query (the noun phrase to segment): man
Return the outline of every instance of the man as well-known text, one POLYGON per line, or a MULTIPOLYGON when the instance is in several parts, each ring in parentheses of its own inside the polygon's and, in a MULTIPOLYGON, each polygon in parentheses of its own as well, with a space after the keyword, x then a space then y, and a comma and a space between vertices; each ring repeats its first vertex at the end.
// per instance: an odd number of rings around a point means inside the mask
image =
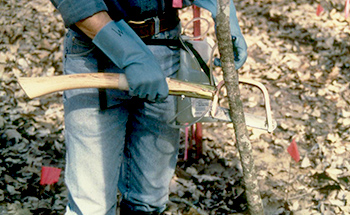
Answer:
MULTIPOLYGON (((64 46, 64 74, 105 72, 125 73, 130 88, 128 92, 115 90, 81 89, 65 91, 63 98, 65 113, 66 163, 65 178, 69 193, 66 214, 107 215, 115 214, 117 188, 123 194, 120 211, 122 215, 141 214, 159 214, 164 211, 168 197, 168 186, 174 172, 178 150, 179 130, 172 127, 167 122, 175 113, 175 98, 168 95, 168 88, 165 77, 175 77, 179 66, 179 49, 160 44, 147 46, 147 41, 165 39, 173 40, 179 38, 180 30, 177 9, 173 8, 171 0, 51 0, 61 14, 68 29, 64 46)), ((238 69, 246 61, 246 44, 239 28, 235 8, 231 3, 231 30, 234 41, 235 62, 238 69)), ((209 10, 216 16, 216 0, 195 0, 184 4, 192 3, 209 10)))

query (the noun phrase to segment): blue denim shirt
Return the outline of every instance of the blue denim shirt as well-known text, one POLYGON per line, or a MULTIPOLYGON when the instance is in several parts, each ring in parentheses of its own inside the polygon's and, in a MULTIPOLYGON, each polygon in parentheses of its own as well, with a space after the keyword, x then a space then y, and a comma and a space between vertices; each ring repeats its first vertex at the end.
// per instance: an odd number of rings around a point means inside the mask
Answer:
POLYGON ((53 4, 59 11, 64 21, 66 27, 70 27, 71 26, 77 22, 91 16, 96 13, 102 11, 108 11, 108 9, 106 5, 103 0, 50 0, 53 4))
MULTIPOLYGON (((119 10, 123 10, 122 8, 125 4, 124 0, 85 0, 50 0, 60 13, 64 21, 66 27, 70 27, 77 22, 81 20, 91 16, 96 13, 102 11, 109 11, 111 8, 111 3, 116 2, 124 2, 121 4, 117 3, 117 5, 113 5, 119 10)), ((185 7, 191 5, 193 0, 183 0, 183 6, 185 7)), ((125 18, 127 11, 120 11, 121 15, 119 18, 125 18)), ((160 3, 166 1, 171 3, 171 0, 157 0, 160 5, 165 3, 160 3)), ((135 4, 135 1, 129 1, 133 4, 135 4)), ((149 8, 144 9, 148 10, 149 8)), ((137 5, 137 0, 136 3, 137 5)))

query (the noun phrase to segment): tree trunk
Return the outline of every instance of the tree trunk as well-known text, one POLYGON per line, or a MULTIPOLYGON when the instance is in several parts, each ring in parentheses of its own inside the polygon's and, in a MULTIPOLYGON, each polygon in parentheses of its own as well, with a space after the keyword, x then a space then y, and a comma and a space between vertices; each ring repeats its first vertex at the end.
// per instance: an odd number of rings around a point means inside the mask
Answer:
POLYGON ((237 146, 240 154, 240 158, 243 170, 243 176, 249 212, 253 215, 264 214, 262 200, 261 202, 260 192, 256 175, 254 161, 252 154, 252 148, 245 122, 242 102, 240 96, 238 73, 235 69, 233 49, 229 23, 229 10, 230 0, 218 0, 218 13, 216 19, 218 44, 222 66, 225 84, 227 91, 230 110, 230 115, 232 119, 234 127, 237 146))

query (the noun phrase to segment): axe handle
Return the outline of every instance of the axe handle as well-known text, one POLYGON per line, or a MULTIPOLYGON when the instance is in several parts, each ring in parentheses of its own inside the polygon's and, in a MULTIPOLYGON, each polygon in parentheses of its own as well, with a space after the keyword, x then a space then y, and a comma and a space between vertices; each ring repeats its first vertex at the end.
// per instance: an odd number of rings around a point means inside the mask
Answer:
MULTIPOLYGON (((34 98, 55 92, 60 91, 82 88, 104 88, 117 89, 127 91, 129 88, 126 78, 124 74, 106 73, 85 73, 81 74, 76 74, 47 77, 19 77, 18 81, 23 90, 29 98, 34 98)), ((215 92, 215 87, 212 86, 188 82, 167 78, 167 82, 169 87, 169 95, 182 95, 190 97, 208 99, 212 99, 215 92)))

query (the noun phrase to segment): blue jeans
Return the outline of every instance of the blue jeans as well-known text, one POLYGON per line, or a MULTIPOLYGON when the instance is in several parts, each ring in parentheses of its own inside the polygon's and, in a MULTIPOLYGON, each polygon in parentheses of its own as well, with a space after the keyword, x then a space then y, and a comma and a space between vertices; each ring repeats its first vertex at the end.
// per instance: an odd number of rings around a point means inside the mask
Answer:
MULTIPOLYGON (((177 160, 179 136, 179 130, 171 127, 167 122, 175 113, 175 98, 171 95, 163 103, 149 103, 137 98, 130 97, 127 92, 109 89, 106 91, 107 99, 107 109, 100 110, 98 89, 88 89, 66 90, 63 97, 65 113, 65 133, 67 153, 66 158, 65 180, 69 191, 68 202, 66 209, 66 215, 77 214, 110 215, 115 214, 117 199, 117 189, 122 193, 122 198, 128 202, 134 210, 163 212, 168 198, 168 186, 173 175, 177 160)), ((121 69, 117 68, 98 48, 94 46, 90 39, 82 34, 69 30, 65 39, 64 68, 65 74, 84 73, 98 73, 98 64, 102 64, 104 72, 123 73, 121 69)), ((168 76, 175 76, 179 66, 179 50, 163 46, 148 46, 159 61, 164 73, 168 76)), ((180 33, 178 28, 171 31, 160 33, 157 37, 165 39, 177 37, 180 33)))

